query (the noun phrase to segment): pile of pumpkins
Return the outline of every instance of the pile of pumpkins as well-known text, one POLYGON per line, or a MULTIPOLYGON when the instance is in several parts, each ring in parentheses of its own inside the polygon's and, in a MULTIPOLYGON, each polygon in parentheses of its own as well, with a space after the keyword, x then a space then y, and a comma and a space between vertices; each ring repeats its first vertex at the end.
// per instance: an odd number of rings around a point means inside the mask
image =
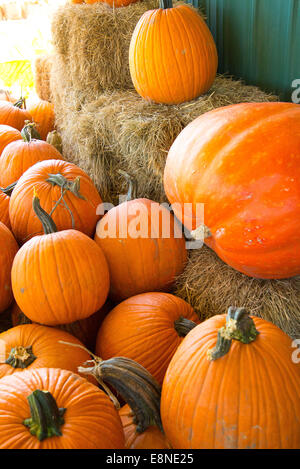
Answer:
POLYGON ((241 305, 233 305, 228 311, 200 323, 191 306, 171 293, 175 278, 183 271, 187 261, 187 251, 182 224, 196 236, 201 232, 207 244, 229 265, 251 277, 268 278, 285 278, 300 274, 299 210, 300 107, 289 103, 249 103, 229 106, 204 114, 186 127, 173 143, 167 158, 164 178, 165 190, 175 214, 151 200, 136 199, 130 182, 127 200, 107 209, 90 177, 76 165, 65 160, 61 152, 53 145, 54 108, 50 103, 40 101, 26 109, 22 98, 16 104, 0 101, 0 313, 11 310, 12 327, 0 334, 0 448, 18 449, 113 449, 300 448, 300 365, 290 338, 272 323, 250 315, 241 305), (198 217, 197 205, 205 203, 205 219, 198 217), (144 236, 137 235, 146 226, 144 236))

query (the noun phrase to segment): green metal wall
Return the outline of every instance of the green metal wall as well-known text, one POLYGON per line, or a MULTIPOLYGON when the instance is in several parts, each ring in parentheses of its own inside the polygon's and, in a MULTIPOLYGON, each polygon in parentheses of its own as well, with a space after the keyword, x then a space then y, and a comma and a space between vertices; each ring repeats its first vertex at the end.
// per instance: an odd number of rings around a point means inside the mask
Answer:
POLYGON ((281 100, 300 102, 300 0, 188 0, 205 11, 208 24, 216 42, 219 54, 219 73, 228 73, 238 78, 242 78, 249 84, 257 85, 266 90, 279 94, 281 100), (298 79, 298 83, 294 81, 298 79))

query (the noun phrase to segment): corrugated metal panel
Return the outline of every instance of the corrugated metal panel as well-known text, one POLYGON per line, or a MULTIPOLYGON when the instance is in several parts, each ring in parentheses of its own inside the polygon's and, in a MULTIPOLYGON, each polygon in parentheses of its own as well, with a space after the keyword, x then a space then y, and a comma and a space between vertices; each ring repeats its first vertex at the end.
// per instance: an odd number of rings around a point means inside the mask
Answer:
POLYGON ((293 90, 292 84, 296 79, 300 79, 300 0, 191 0, 194 5, 204 9, 207 17, 207 21, 216 41, 219 54, 219 72, 231 74, 239 78, 243 78, 248 84, 255 84, 266 90, 279 94, 281 99, 290 101, 293 90))

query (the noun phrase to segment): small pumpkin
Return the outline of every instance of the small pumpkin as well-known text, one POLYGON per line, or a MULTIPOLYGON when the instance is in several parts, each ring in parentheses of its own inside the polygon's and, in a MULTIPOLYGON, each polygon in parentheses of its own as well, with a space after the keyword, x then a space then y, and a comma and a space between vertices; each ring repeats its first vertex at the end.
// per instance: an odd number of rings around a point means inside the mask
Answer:
POLYGON ((61 341, 82 345, 80 341, 70 334, 61 330, 36 324, 22 324, 24 325, 15 326, 0 334, 0 342, 5 348, 5 357, 3 357, 0 366, 0 379, 6 376, 20 371, 43 367, 54 368, 61 368, 77 373, 77 367, 81 365, 85 361, 89 360, 90 356, 88 352, 80 347, 73 348, 67 347, 61 341))
POLYGON ((25 100, 26 99, 22 98, 13 104, 7 101, 0 101, 0 124, 2 124, 10 126, 21 131, 25 124, 26 120, 32 121, 32 118, 30 114, 27 110, 23 108, 25 105, 25 100))
POLYGON ((48 133, 54 130, 55 121, 55 117, 54 104, 44 100, 39 99, 30 103, 27 108, 32 118, 36 125, 38 131, 42 139, 46 141, 48 133))
POLYGON ((124 432, 125 436, 125 449, 172 449, 166 438, 163 432, 155 425, 150 426, 143 432, 137 432, 137 425, 135 422, 134 414, 129 406, 126 403, 119 411, 119 415, 121 419, 124 432))
POLYGON ((11 283, 11 271, 14 259, 19 247, 13 235, 6 225, 0 222, 0 285, 0 313, 5 311, 12 304, 13 300, 12 288, 11 283))
POLYGON ((300 364, 293 360, 292 341, 285 333, 272 323, 256 317, 251 317, 244 308, 231 307, 227 314, 214 316, 194 328, 186 337, 178 348, 171 361, 166 373, 162 388, 161 407, 161 417, 166 436, 174 449, 297 449, 300 444, 300 402, 299 398, 300 378, 300 364))
POLYGON ((164 184, 166 195, 180 221, 190 230, 200 230, 200 237, 204 222, 207 229, 204 241, 225 262, 235 269, 251 277, 266 279, 288 278, 300 274, 300 239, 299 234, 300 200, 299 172, 300 164, 300 106, 296 104, 275 102, 276 103, 245 103, 228 106, 211 111, 199 117, 189 124, 176 138, 168 153, 164 174, 164 184), (204 221, 202 217, 202 211, 196 208, 204 205, 204 221))
POLYGON ((187 333, 199 323, 199 319, 191 306, 183 300, 171 294, 158 292, 151 292, 134 296, 120 303, 106 316, 98 332, 96 344, 96 355, 106 359, 116 356, 124 356, 136 361, 146 368, 161 385, 166 371, 166 370, 173 355, 187 333))
POLYGON ((22 246, 14 260, 11 277, 13 290, 15 299, 22 312, 32 321, 46 325, 54 325, 65 324, 89 317, 103 306, 107 298, 109 287, 109 271, 105 257, 100 247, 88 236, 76 230, 68 230, 58 231, 52 219, 40 206, 39 199, 35 193, 33 201, 33 208, 44 229, 45 235, 36 236, 22 246))
POLYGON ((2 124, 1 126, 0 124, 0 156, 1 156, 3 149, 10 143, 17 140, 21 140, 22 139, 21 132, 18 130, 10 126, 2 124))
POLYGON ((183 271, 187 258, 187 252, 184 238, 180 226, 168 209, 153 201, 143 198, 137 199, 130 184, 128 200, 108 211, 98 223, 94 240, 103 250, 109 266, 111 282, 110 297, 117 302, 141 293, 155 291, 169 291, 175 281, 175 277, 183 271))
POLYGON ((45 160, 63 159, 61 153, 57 151, 55 147, 40 139, 39 135, 36 131, 36 125, 32 123, 26 123, 21 133, 22 137, 22 140, 17 140, 6 145, 2 153, 0 160, 0 184, 2 187, 6 187, 18 181, 26 170, 38 162, 45 160))
POLYGON ((132 35, 129 52, 129 63, 131 77, 136 90, 146 100, 167 104, 177 104, 195 99, 209 90, 216 76, 218 62, 217 49, 212 35, 204 20, 192 6, 185 4, 180 4, 173 6, 172 0, 160 0, 160 8, 146 11, 139 20, 132 35))
POLYGON ((75 229, 93 237, 96 225, 101 216, 97 214, 97 207, 103 202, 95 186, 89 176, 76 165, 62 160, 55 160, 46 160, 39 162, 27 170, 19 180, 13 192, 10 202, 9 213, 13 232, 20 244, 25 242, 35 235, 42 233, 40 222, 33 211, 32 202, 32 195, 34 186, 39 195, 44 210, 51 214, 58 230, 75 229))

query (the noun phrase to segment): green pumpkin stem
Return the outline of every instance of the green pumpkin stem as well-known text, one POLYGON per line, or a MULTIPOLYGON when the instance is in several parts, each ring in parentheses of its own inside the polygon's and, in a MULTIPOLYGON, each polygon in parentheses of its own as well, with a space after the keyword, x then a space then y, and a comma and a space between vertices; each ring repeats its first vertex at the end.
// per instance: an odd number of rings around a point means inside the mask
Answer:
POLYGON ((11 184, 5 188, 0 187, 0 190, 5 194, 9 196, 11 196, 12 193, 17 183, 18 182, 15 182, 11 184))
POLYGON ((44 234, 50 234, 54 233, 58 231, 56 226, 55 223, 51 217, 40 205, 40 201, 35 191, 34 190, 33 205, 33 209, 43 226, 44 234))
POLYGON ((35 361, 37 357, 33 354, 32 350, 32 346, 26 347, 22 346, 18 346, 11 349, 9 356, 5 362, 7 364, 15 368, 25 369, 26 368, 35 361))
POLYGON ((244 308, 230 307, 227 314, 225 326, 219 329, 218 333, 216 346, 212 349, 208 351, 208 358, 212 361, 217 359, 225 355, 229 352, 231 346, 232 340, 237 340, 245 344, 248 344, 254 341, 259 333, 252 318, 249 315, 248 311, 244 308))
POLYGON ((124 177, 126 180, 128 184, 128 190, 125 201, 129 201, 133 200, 137 198, 137 192, 138 188, 137 185, 137 181, 131 177, 128 173, 120 169, 118 171, 120 175, 124 177))
POLYGON ((180 337, 185 337, 193 328, 197 326, 197 324, 193 321, 183 317, 182 315, 178 320, 174 321, 174 327, 177 333, 180 337))
POLYGON ((36 124, 33 122, 28 121, 30 120, 26 120, 25 123, 25 125, 21 131, 21 135, 24 141, 24 142, 29 143, 34 139, 37 140, 42 140, 42 139, 39 133, 36 128, 36 124))
POLYGON ((159 8, 164 9, 173 8, 173 1, 171 0, 159 0, 159 8))
POLYGON ((58 130, 53 130, 47 134, 46 142, 50 144, 56 148, 61 154, 63 153, 62 140, 61 135, 56 131, 58 130))
POLYGON ((64 420, 63 416, 66 410, 65 408, 58 408, 57 404, 51 393, 47 391, 35 390, 27 397, 29 404, 31 417, 23 421, 23 424, 30 429, 30 433, 38 438, 40 442, 47 438, 54 436, 61 436, 62 434, 60 427, 64 424, 64 420))
POLYGON ((24 107, 26 110, 26 99, 24 97, 20 97, 20 99, 12 105, 14 105, 16 107, 20 108, 20 109, 24 107))

